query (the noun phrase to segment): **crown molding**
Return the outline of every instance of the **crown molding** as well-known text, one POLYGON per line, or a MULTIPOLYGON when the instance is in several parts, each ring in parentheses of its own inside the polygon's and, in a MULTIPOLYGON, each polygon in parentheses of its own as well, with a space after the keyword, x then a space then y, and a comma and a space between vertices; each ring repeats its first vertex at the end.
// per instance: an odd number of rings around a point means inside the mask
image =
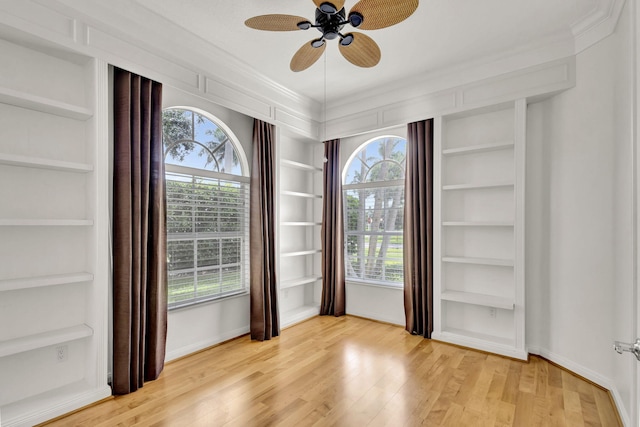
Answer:
POLYGON ((317 138, 325 120, 329 122, 374 109, 381 109, 453 88, 496 77, 575 55, 614 32, 626 0, 594 0, 594 9, 564 32, 533 41, 530 45, 492 56, 485 56, 437 70, 422 70, 412 78, 397 82, 381 83, 377 89, 343 101, 329 102, 325 105, 280 85, 238 58, 155 13, 145 22, 138 22, 128 17, 129 12, 150 10, 134 0, 112 0, 109 8, 97 1, 75 0, 34 0, 30 1, 2 3, 0 21, 29 35, 41 38, 43 43, 56 44, 78 53, 103 59, 113 64, 139 72, 233 110, 285 127, 313 138, 317 138), (215 87, 222 91, 209 90, 215 87))
POLYGON ((581 20, 572 25, 572 31, 575 43, 575 54, 579 53, 612 34, 615 30, 626 0, 599 0, 595 9, 581 20))
POLYGON ((307 126, 297 126, 296 131, 309 130, 313 135, 317 134, 317 123, 322 111, 321 103, 278 84, 236 57, 155 13, 145 22, 133 21, 127 14, 137 8, 149 11, 135 1, 113 0, 109 8, 97 2, 88 2, 84 0, 35 0, 9 6, 14 16, 20 18, 17 28, 28 33, 43 34, 43 16, 47 13, 62 16, 74 23, 73 37, 64 38, 58 42, 86 54, 106 59, 112 64, 146 72, 148 76, 206 98, 220 105, 266 121, 287 126, 287 123, 277 123, 275 111, 288 112, 290 117, 309 122, 307 126), (213 82, 225 87, 227 96, 214 96, 206 89, 213 82))

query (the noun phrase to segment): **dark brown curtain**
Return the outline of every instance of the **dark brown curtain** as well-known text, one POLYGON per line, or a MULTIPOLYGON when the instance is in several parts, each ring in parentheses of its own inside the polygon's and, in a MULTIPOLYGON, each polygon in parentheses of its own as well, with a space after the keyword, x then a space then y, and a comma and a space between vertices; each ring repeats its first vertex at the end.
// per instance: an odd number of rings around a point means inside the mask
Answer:
POLYGON ((114 72, 114 159, 113 184, 113 393, 117 395, 130 393, 143 386, 144 382, 156 379, 164 367, 167 319, 166 209, 164 163, 162 140, 162 85, 158 83, 115 67, 114 72))
POLYGON ((250 187, 250 324, 251 339, 261 341, 268 340, 279 335, 280 331, 277 295, 275 244, 274 181, 274 136, 275 130, 273 125, 254 119, 253 140, 253 156, 250 187))
POLYGON ((340 139, 325 141, 324 146, 325 159, 323 177, 323 209, 321 237, 322 243, 322 271, 323 283, 320 315, 327 315, 342 316, 346 313, 345 300, 345 275, 344 252, 344 226, 341 177, 340 166, 340 139))
POLYGON ((404 297, 406 328, 408 332, 430 338, 433 330, 433 208, 433 119, 414 123, 408 125, 406 152, 404 231, 404 297))

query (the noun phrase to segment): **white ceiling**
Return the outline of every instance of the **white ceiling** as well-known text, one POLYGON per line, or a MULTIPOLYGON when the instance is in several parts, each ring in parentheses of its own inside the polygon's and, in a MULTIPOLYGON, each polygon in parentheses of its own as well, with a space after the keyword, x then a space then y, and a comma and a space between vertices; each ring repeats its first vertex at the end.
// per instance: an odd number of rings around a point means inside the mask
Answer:
MULTIPOLYGON (((274 13, 298 15, 313 21, 315 6, 312 0, 182 0, 133 0, 145 8, 147 13, 154 13, 172 21, 184 29, 217 46, 259 71, 272 80, 295 92, 323 102, 325 98, 334 100, 343 95, 361 94, 370 88, 458 65, 525 49, 537 48, 542 44, 570 37, 573 26, 595 11, 599 5, 599 0, 422 0, 416 12, 404 22, 388 28, 365 32, 379 44, 382 52, 381 62, 375 68, 365 69, 351 65, 339 54, 336 40, 328 42, 325 56, 309 69, 295 74, 288 69, 291 56, 304 44, 319 35, 316 30, 289 32, 271 32, 254 30, 246 27, 243 22, 252 16, 274 13), (327 86, 325 95, 325 60, 327 86)), ((345 6, 347 13, 357 0, 347 0, 345 6)))

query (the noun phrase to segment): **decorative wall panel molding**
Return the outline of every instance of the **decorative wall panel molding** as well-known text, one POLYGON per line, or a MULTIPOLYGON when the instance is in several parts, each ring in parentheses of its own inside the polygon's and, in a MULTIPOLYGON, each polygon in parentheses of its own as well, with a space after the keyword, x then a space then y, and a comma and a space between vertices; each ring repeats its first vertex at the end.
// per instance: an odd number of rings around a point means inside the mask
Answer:
POLYGON ((413 121, 512 101, 522 98, 546 96, 573 87, 575 83, 575 57, 569 57, 564 59, 536 66, 473 83, 397 103, 392 105, 343 116, 337 119, 328 120, 326 124, 327 139, 354 135, 364 133, 368 131, 401 125, 413 121))

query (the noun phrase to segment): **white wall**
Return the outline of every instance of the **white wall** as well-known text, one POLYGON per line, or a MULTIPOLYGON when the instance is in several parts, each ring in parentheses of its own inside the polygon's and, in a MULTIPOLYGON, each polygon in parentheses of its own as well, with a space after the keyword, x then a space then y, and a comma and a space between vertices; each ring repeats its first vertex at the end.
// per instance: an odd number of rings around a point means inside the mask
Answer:
POLYGON ((632 405, 632 386, 633 358, 620 356, 612 350, 613 340, 632 340, 633 306, 632 180, 632 77, 631 14, 625 9, 616 33, 578 55, 576 87, 552 98, 529 107, 527 163, 527 340, 531 349, 596 382, 614 389, 623 418, 629 421, 632 405))
MULTIPOLYGON (((248 294, 236 297, 223 299, 184 308, 169 311, 168 322, 166 357, 167 361, 174 359, 236 337, 249 332, 249 299, 248 294)), ((188 107, 194 107, 208 112, 228 127, 239 141, 247 157, 249 165, 251 164, 253 118, 235 112, 198 97, 165 85, 163 89, 163 104, 164 108, 177 106, 188 107)))

